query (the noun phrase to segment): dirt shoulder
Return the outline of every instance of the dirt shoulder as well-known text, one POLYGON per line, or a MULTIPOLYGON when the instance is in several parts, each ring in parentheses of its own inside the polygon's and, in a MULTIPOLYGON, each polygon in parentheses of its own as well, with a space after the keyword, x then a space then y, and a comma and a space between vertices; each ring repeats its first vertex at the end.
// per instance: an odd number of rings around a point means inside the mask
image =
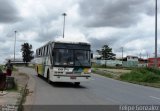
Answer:
MULTIPOLYGON (((27 74, 16 71, 13 71, 12 73, 12 77, 14 77, 15 85, 16 86, 12 89, 8 89, 3 92, 0 93, 0 104, 2 107, 3 108, 10 108, 14 109, 13 108, 17 109, 19 105, 23 102, 24 94, 25 89, 28 83, 29 77, 27 74)), ((12 111, 11 109, 7 109, 7 110, 11 110, 12 111)))
POLYGON ((99 74, 103 76, 105 76, 111 78, 118 79, 121 75, 125 73, 128 73, 132 70, 120 69, 116 69, 102 68, 93 68, 92 72, 93 70, 93 73, 99 74))

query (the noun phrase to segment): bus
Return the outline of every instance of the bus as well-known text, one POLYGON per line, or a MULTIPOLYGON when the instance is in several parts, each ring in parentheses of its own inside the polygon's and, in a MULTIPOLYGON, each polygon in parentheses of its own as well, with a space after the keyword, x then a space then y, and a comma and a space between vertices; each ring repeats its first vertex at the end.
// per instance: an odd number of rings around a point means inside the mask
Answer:
POLYGON ((38 76, 42 76, 47 79, 48 82, 73 82, 76 86, 80 85, 80 82, 87 81, 89 81, 91 78, 91 45, 88 43, 76 42, 78 43, 72 42, 61 42, 51 41, 49 42, 43 46, 37 49, 36 48, 35 67, 36 71, 38 75, 38 76))

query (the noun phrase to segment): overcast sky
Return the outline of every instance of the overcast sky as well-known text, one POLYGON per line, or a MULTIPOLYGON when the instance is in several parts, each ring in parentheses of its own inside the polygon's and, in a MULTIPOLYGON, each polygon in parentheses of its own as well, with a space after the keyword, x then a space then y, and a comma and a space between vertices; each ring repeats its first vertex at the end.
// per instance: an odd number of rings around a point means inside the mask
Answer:
MULTIPOLYGON (((103 45, 108 44, 113 50, 113 52, 117 54, 117 57, 121 57, 121 47, 124 47, 124 55, 130 55, 139 56, 140 54, 145 57, 148 53, 149 57, 153 56, 154 51, 155 17, 155 13, 154 9, 155 5, 155 0, 0 0, 0 57, 1 55, 0 62, 1 64, 5 58, 13 57, 14 51, 14 42, 15 36, 14 31, 17 30, 16 54, 16 58, 21 57, 21 45, 25 42, 32 44, 34 50, 44 44, 50 40, 63 40, 62 35, 63 22, 63 18, 62 13, 67 13, 66 20, 66 25, 65 36, 64 40, 69 41, 76 41, 87 42, 91 43, 93 51, 100 49, 103 45)), ((158 53, 160 54, 160 41, 159 37, 160 33, 160 28, 158 27, 158 53)), ((158 26, 160 25, 160 12, 158 8, 158 26)), ((157 6, 160 7, 160 1, 157 6)))

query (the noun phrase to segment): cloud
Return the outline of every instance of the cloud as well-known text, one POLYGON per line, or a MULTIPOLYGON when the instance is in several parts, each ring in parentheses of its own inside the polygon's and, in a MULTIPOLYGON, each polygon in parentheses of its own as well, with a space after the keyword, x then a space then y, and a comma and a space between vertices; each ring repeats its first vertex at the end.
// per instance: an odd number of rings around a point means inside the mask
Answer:
POLYGON ((16 21, 20 20, 19 14, 17 9, 16 8, 16 7, 13 1, 11 0, 1 0, 0 3, 0 23, 9 23, 18 22, 16 21))
MULTIPOLYGON (((59 1, 54 2, 49 0, 40 0, 32 2, 34 1, 32 0, 26 0, 24 5, 24 1, 20 0, 18 0, 16 1, 17 5, 17 9, 19 9, 20 15, 23 16, 24 19, 19 22, 9 26, 4 26, 3 31, 4 32, 6 37, 9 38, 13 38, 14 34, 14 30, 17 30, 19 36, 17 36, 17 40, 20 38, 22 41, 28 38, 41 43, 46 41, 53 40, 58 36, 62 36, 63 17, 62 14, 63 13, 69 9, 72 8, 73 2, 74 4, 73 0, 69 0, 66 2, 65 0, 59 1), (34 32, 34 34, 33 38, 30 38, 31 37, 28 37, 33 35, 34 32), (62 9, 62 5, 64 2, 65 4, 62 9)), ((66 26, 67 28, 67 24, 66 22, 66 26)), ((70 15, 71 17, 71 14, 70 15)))
POLYGON ((145 0, 111 0, 113 1, 107 0, 81 0, 80 3, 79 7, 79 11, 82 16, 82 20, 85 26, 90 27, 120 27, 124 28, 129 27, 133 25, 136 25, 141 19, 141 14, 146 14, 150 16, 154 14, 154 6, 153 2, 145 0))
MULTIPOLYGON (((0 43, 6 45, 0 46, 1 54, 5 59, 6 55, 13 57, 13 48, 15 36, 14 31, 17 30, 16 56, 17 57, 21 57, 20 53, 21 44, 25 42, 32 44, 34 50, 39 47, 43 45, 47 42, 51 40, 77 41, 90 42, 92 46, 92 50, 94 51, 100 48, 105 44, 108 44, 118 56, 121 56, 121 51, 120 47, 124 47, 124 55, 135 55, 141 53, 145 55, 146 51, 150 53, 154 53, 154 1, 150 0, 76 0, 78 1, 72 0, 39 0, 35 1, 31 0, 25 0, 25 4, 23 0, 17 0, 13 2, 12 0, 1 0, 0 3, 0 43), (63 18, 62 13, 66 12, 67 14, 66 18, 65 37, 63 40, 62 36, 63 22, 63 18)), ((158 35, 160 35, 160 31, 158 28, 158 35)), ((160 23, 158 19, 158 27, 160 23)), ((158 5, 160 7, 160 1, 158 5)), ((158 39, 158 45, 160 42, 158 39)), ((160 18, 159 13, 158 18, 160 18)))

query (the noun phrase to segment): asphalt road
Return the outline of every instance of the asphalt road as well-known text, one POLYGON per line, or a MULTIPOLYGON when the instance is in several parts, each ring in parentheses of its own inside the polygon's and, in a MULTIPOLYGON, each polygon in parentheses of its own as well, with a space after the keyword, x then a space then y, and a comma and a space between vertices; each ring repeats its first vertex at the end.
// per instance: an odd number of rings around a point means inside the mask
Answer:
POLYGON ((156 88, 147 87, 128 83, 123 82, 104 77, 97 75, 92 74, 92 78, 94 79, 89 82, 82 82, 80 86, 81 87, 74 87, 72 83, 59 83, 50 85, 42 78, 37 77, 36 73, 33 69, 20 67, 19 70, 21 72, 28 73, 26 74, 31 74, 35 80, 36 84, 35 93, 34 104, 37 105, 108 105, 137 104, 148 104, 154 104, 159 105, 160 103, 160 89, 156 88))

